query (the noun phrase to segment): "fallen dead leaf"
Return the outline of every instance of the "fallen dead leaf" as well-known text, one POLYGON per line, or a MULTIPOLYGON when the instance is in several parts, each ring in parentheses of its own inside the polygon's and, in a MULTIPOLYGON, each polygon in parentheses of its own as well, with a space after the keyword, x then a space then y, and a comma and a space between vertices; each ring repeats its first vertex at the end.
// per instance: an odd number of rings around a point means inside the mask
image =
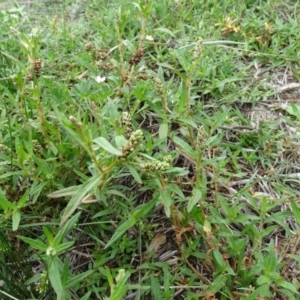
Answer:
POLYGON ((145 253, 149 253, 153 251, 154 253, 158 251, 161 246, 166 243, 166 235, 162 234, 158 234, 160 235, 156 235, 152 240, 145 253))

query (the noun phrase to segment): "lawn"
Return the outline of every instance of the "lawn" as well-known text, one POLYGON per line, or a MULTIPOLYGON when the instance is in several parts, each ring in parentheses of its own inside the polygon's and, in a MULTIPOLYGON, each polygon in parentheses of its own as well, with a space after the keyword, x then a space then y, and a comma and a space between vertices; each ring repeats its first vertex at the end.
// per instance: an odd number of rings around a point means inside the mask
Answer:
POLYGON ((300 299, 300 205, 300 68, 300 2, 292 0, 241 1, 191 0, 131 1, 71 0, 43 1, 39 0, 0 7, 0 226, 0 298, 5 300, 16 299, 74 300, 101 299, 188 299, 223 300, 300 299))

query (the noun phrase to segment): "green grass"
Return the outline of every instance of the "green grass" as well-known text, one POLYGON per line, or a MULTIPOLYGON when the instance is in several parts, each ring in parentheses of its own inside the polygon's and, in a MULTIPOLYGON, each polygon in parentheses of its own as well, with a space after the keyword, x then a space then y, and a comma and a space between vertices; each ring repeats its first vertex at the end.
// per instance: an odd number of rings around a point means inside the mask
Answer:
POLYGON ((296 1, 187 1, 126 1, 72 1, 64 0, 59 2, 33 3, 28 7, 0 11, 0 122, 1 126, 0 137, 0 292, 2 299, 189 299, 300 299, 299 265, 300 183, 299 141, 300 112, 299 99, 299 24, 300 4, 296 1))

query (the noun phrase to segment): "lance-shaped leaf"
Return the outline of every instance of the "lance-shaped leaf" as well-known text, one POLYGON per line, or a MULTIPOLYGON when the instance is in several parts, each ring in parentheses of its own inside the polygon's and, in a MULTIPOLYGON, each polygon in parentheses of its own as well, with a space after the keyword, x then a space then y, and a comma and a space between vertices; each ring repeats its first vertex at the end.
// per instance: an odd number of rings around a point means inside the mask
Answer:
POLYGON ((117 149, 113 146, 103 137, 99 137, 93 140, 93 142, 97 145, 94 149, 98 149, 97 148, 98 145, 99 146, 108 152, 117 156, 121 156, 122 154, 122 152, 117 149))
POLYGON ((96 186, 101 182, 101 176, 97 175, 95 175, 86 181, 81 187, 76 194, 72 197, 64 211, 64 212, 61 218, 60 226, 62 226, 68 219, 78 207, 80 204, 82 199, 96 186))
POLYGON ((127 220, 119 226, 107 244, 106 243, 105 249, 112 245, 115 242, 129 229, 133 226, 144 216, 148 213, 155 204, 156 203, 156 199, 154 199, 149 202, 138 206, 133 210, 129 216, 128 220, 127 220))

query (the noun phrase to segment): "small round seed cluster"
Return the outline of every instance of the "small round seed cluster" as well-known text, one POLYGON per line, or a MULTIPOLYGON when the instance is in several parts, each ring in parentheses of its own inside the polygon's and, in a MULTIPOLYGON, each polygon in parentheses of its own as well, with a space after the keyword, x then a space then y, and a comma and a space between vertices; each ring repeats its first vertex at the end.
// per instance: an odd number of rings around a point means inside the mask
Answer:
POLYGON ((41 66, 42 62, 41 59, 36 59, 38 60, 33 60, 31 64, 32 64, 31 74, 28 74, 27 79, 31 81, 32 81, 34 77, 34 73, 37 79, 38 78, 39 78, 41 74, 41 66))
POLYGON ((74 116, 70 116, 69 119, 74 126, 80 128, 83 126, 82 122, 78 121, 74 116))
POLYGON ((108 54, 105 52, 96 50, 95 52, 95 56, 97 59, 104 60, 108 58, 108 54))
POLYGON ((47 174, 46 177, 47 180, 53 180, 54 178, 53 174, 47 174))
POLYGON ((138 74, 136 78, 139 79, 143 80, 147 80, 148 78, 148 74, 144 73, 139 73, 141 74, 138 74))
POLYGON ((5 145, 4 144, 0 144, 0 151, 7 155, 10 153, 10 149, 5 145))
POLYGON ((156 77, 153 78, 153 79, 155 86, 156 89, 159 95, 163 95, 164 92, 162 83, 160 79, 156 77))
POLYGON ((164 157, 163 160, 163 161, 168 163, 171 164, 173 160, 172 156, 170 155, 168 155, 164 157))
POLYGON ((41 154, 43 150, 43 148, 40 143, 36 140, 32 140, 34 153, 38 153, 41 154))
POLYGON ((146 170, 149 171, 156 172, 165 171, 169 169, 170 169, 172 160, 172 158, 169 154, 168 156, 164 157, 162 161, 156 161, 148 162, 144 164, 141 164, 141 167, 146 170))
POLYGON ((92 43, 88 42, 90 43, 86 43, 84 47, 86 51, 92 51, 94 47, 93 47, 92 43))
POLYGON ((38 60, 34 60, 33 65, 33 67, 36 77, 40 77, 41 73, 41 66, 42 62, 41 59, 36 59, 38 60))
POLYGON ((196 145, 198 149, 203 149, 205 145, 205 141, 207 140, 208 136, 208 135, 203 126, 202 126, 198 129, 196 141, 196 145))
POLYGON ((139 48, 132 56, 129 61, 129 64, 132 65, 137 65, 141 60, 144 54, 144 53, 143 49, 139 48))
POLYGON ((120 159, 124 159, 128 157, 140 144, 140 143, 143 139, 143 134, 142 130, 136 130, 136 131, 132 133, 129 139, 126 144, 122 147, 121 152, 122 150, 122 156, 119 157, 120 159))
POLYGON ((193 54, 194 59, 200 58, 201 54, 202 54, 203 46, 203 41, 201 38, 196 44, 193 54))
POLYGON ((130 138, 131 135, 133 131, 132 128, 131 117, 129 113, 130 112, 125 111, 123 112, 122 113, 122 124, 125 128, 125 134, 126 138, 130 138))
POLYGON ((115 10, 115 26, 117 30, 118 33, 120 25, 121 21, 121 18, 119 10, 115 10))
POLYGON ((101 69, 108 71, 111 71, 114 67, 113 65, 109 63, 105 63, 101 61, 100 61, 96 63, 96 67, 97 66, 101 69))

